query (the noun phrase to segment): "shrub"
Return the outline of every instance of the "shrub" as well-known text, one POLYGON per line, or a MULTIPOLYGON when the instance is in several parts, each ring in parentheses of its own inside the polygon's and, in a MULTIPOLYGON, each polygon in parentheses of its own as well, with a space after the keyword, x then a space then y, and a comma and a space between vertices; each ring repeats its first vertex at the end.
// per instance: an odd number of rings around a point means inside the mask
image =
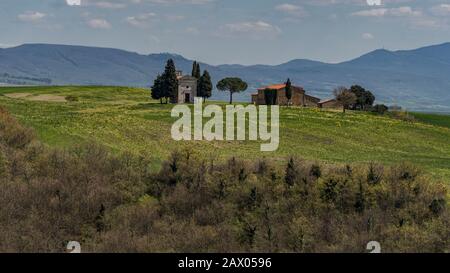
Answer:
POLYGON ((382 105, 378 104, 376 105, 372 108, 372 112, 374 112, 380 114, 385 114, 388 110, 389 109, 386 105, 380 104, 382 105))
POLYGON ((406 111, 392 111, 394 112, 389 112, 389 113, 391 117, 399 120, 411 122, 415 121, 415 117, 412 115, 411 115, 406 111))
POLYGON ((79 98, 75 96, 71 95, 67 96, 66 95, 65 99, 70 102, 78 102, 79 100, 79 98))

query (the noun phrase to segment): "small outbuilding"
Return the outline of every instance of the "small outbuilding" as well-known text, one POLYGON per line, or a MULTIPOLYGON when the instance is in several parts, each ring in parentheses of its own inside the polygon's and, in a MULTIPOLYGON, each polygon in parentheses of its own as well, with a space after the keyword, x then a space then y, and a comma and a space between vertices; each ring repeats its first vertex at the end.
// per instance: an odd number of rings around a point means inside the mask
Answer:
POLYGON ((338 108, 342 107, 336 99, 330 99, 322 101, 321 100, 318 104, 318 107, 321 108, 338 108))

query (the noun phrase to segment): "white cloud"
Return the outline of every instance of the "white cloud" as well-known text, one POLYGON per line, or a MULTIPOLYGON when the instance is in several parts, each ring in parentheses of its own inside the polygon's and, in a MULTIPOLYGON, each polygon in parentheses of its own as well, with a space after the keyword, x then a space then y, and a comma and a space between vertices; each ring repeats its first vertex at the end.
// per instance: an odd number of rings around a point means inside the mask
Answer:
POLYGON ((110 29, 111 27, 111 25, 107 20, 103 19, 92 19, 88 21, 87 24, 89 27, 97 29, 110 29))
POLYGON ((66 0, 67 5, 72 6, 80 6, 81 4, 81 0, 66 0))
POLYGON ((155 17, 156 17, 156 14, 154 13, 144 13, 146 14, 142 14, 135 16, 131 16, 126 18, 125 21, 129 24, 135 27, 144 28, 149 27, 150 25, 150 20, 155 17))
POLYGON ((238 32, 242 33, 255 32, 280 32, 279 28, 268 23, 263 21, 258 21, 254 22, 246 22, 234 23, 226 24, 225 27, 227 29, 231 32, 238 32))
POLYGON ((431 8, 431 12, 436 15, 439 16, 446 16, 450 15, 450 4, 439 4, 441 5, 434 6, 431 8))
POLYGON ((230 23, 221 27, 220 32, 215 34, 220 36, 225 35, 225 36, 230 35, 242 35, 243 37, 255 39, 268 39, 273 38, 277 36, 281 33, 281 29, 278 27, 269 23, 262 21, 250 21, 246 22, 230 23))
POLYGON ((378 8, 366 10, 362 10, 357 12, 352 13, 353 16, 370 17, 383 17, 387 16, 398 17, 419 16, 421 16, 422 12, 418 10, 414 10, 412 7, 406 6, 402 6, 404 7, 392 8, 378 8))
POLYGON ((279 11, 286 13, 286 14, 298 17, 303 17, 307 15, 307 14, 303 7, 291 4, 285 3, 286 4, 282 4, 275 7, 276 10, 279 11))
POLYGON ((103 2, 116 3, 120 3, 127 4, 125 3, 139 4, 144 3, 163 4, 165 5, 178 4, 200 5, 210 3, 216 1, 214 0, 86 0, 95 3, 103 2))
POLYGON ((375 38, 373 34, 369 33, 363 33, 362 36, 363 39, 366 40, 373 40, 375 38))
POLYGON ((96 7, 108 9, 118 9, 125 8, 127 5, 124 3, 117 3, 106 1, 99 1, 101 2, 96 2, 95 5, 96 7))
POLYGON ((18 19, 25 22, 30 22, 34 23, 42 21, 47 15, 44 13, 39 12, 35 11, 28 11, 26 12, 18 15, 18 19))

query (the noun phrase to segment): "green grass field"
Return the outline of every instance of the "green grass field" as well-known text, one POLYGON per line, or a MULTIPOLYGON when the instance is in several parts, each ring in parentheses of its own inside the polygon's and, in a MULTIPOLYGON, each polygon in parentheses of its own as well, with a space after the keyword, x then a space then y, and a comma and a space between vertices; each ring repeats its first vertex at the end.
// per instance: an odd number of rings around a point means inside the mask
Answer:
POLYGON ((277 160, 282 160, 291 155, 324 162, 355 163, 379 162, 385 164, 391 164, 407 161, 421 166, 435 177, 450 181, 450 117, 430 115, 419 117, 417 122, 408 122, 371 114, 350 112, 346 114, 316 109, 284 108, 281 111, 280 146, 277 152, 269 153, 260 152, 260 142, 174 142, 169 135, 173 120, 169 115, 173 105, 162 105, 149 99, 149 91, 144 89, 113 87, 2 87, 0 91, 0 105, 5 107, 24 124, 34 128, 42 141, 50 145, 63 147, 92 140, 109 147, 114 151, 130 151, 137 154, 150 155, 156 168, 175 149, 189 147, 195 149, 207 158, 223 159, 235 156, 250 159, 266 157, 277 160), (62 102, 57 99, 71 95, 79 99, 75 102, 62 102), (32 100, 40 94, 41 101, 32 100), (28 93, 26 97, 21 94, 28 93))
POLYGON ((450 117, 449 115, 439 114, 419 113, 412 113, 415 119, 422 122, 434 125, 439 126, 450 128, 450 117))

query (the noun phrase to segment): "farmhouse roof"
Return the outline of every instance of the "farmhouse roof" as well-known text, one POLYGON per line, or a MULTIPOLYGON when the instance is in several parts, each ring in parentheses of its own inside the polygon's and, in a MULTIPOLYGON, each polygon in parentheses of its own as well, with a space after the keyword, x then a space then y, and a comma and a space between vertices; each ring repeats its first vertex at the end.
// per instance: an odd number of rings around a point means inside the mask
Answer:
POLYGON ((320 101, 320 98, 306 94, 305 95, 306 97, 318 100, 320 101))
MULTIPOLYGON (((258 88, 258 90, 262 90, 269 89, 277 90, 286 88, 286 84, 275 84, 267 86, 260 88, 258 88)), ((303 89, 302 87, 294 86, 291 87, 296 87, 302 89, 303 89)))
POLYGON ((328 99, 326 100, 320 101, 319 104, 322 104, 334 101, 337 101, 334 99, 328 99))

